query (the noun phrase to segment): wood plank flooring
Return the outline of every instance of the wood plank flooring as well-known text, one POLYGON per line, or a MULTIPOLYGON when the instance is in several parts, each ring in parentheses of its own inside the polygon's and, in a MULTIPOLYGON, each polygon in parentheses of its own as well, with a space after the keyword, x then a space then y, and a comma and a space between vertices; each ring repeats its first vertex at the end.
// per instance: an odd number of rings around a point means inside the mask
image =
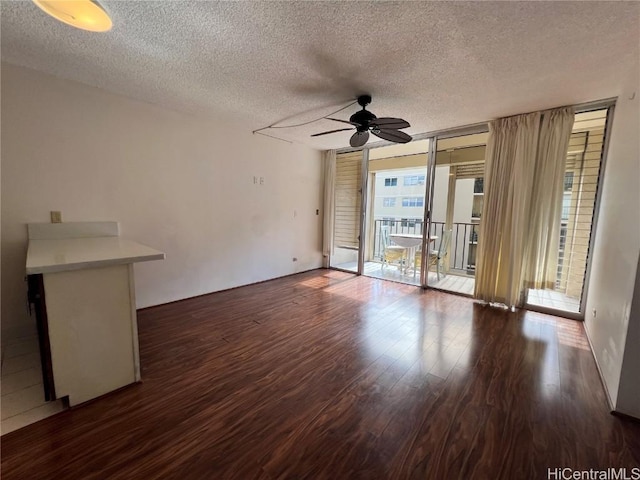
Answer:
POLYGON ((138 312, 143 382, 3 436, 1 468, 2 479, 428 479, 547 478, 547 468, 564 467, 579 469, 640 466, 640 424, 610 415, 581 323, 532 312, 511 313, 477 305, 470 299, 331 270, 319 270, 149 309, 138 312))

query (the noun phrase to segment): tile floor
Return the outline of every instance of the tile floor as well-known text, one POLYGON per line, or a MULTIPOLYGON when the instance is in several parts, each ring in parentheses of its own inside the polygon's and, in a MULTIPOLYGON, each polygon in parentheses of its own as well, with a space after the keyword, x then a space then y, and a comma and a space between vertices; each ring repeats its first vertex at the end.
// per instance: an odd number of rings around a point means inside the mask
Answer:
POLYGON ((1 395, 0 400, 1 417, 0 422, 0 434, 4 434, 38 421, 61 411, 64 407, 61 401, 45 402, 37 335, 30 335, 7 340, 3 339, 0 384, 1 395))
POLYGON ((539 290, 529 289, 527 299, 527 303, 531 305, 539 306, 556 309, 569 312, 578 313, 580 310, 580 300, 575 298, 569 297, 559 291, 549 290, 539 290))
MULTIPOLYGON (((443 277, 438 282, 436 275, 430 272, 430 276, 433 275, 434 279, 432 286, 445 291, 454 292, 471 296, 474 294, 475 278, 468 276, 458 275, 451 273, 443 277)), ((429 279, 431 282, 431 277, 429 279)))

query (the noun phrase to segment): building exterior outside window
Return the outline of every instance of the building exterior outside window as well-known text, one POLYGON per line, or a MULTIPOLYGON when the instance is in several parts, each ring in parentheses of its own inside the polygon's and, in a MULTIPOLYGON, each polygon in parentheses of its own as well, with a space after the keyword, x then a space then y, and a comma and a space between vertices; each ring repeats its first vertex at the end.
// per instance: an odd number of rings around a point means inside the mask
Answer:
POLYGON ((423 185, 425 184, 425 180, 426 176, 424 175, 408 175, 404 176, 404 186, 423 185))
POLYGON ((402 200, 402 206, 405 207, 423 207, 424 205, 424 197, 403 197, 402 200))

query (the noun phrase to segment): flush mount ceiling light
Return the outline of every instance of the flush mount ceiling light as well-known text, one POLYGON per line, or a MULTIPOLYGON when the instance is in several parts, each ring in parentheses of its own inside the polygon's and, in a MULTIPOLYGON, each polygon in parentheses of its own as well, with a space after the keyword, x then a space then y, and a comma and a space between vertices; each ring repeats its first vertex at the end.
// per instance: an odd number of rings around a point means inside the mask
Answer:
POLYGON ((80 29, 96 32, 104 32, 112 29, 112 22, 108 14, 102 6, 95 0, 33 0, 36 5, 45 12, 60 21, 67 24, 80 29))

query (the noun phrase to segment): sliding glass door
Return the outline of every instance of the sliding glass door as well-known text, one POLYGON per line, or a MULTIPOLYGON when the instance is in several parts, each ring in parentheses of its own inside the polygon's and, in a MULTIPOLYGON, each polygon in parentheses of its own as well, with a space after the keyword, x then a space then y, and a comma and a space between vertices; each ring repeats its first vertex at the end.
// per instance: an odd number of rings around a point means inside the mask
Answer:
POLYGON ((484 160, 487 132, 445 137, 436 142, 432 139, 417 140, 406 144, 380 147, 362 151, 337 154, 335 177, 333 247, 330 263, 332 267, 379 278, 416 285, 428 286, 468 295, 473 294, 473 278, 475 270, 475 248, 477 244, 482 206, 484 160))
POLYGON ((420 271, 422 254, 423 235, 427 230, 425 226, 425 210, 427 203, 427 169, 430 139, 412 141, 412 143, 375 148, 368 151, 367 171, 368 179, 366 220, 364 226, 365 232, 363 274, 374 277, 416 285, 421 285, 420 271))
POLYGON ((437 140, 435 163, 431 179, 433 186, 430 232, 432 251, 428 259, 427 284, 432 287, 447 291, 468 295, 473 295, 476 255, 483 200, 485 150, 488 134, 484 132, 474 134, 454 136, 437 140))

